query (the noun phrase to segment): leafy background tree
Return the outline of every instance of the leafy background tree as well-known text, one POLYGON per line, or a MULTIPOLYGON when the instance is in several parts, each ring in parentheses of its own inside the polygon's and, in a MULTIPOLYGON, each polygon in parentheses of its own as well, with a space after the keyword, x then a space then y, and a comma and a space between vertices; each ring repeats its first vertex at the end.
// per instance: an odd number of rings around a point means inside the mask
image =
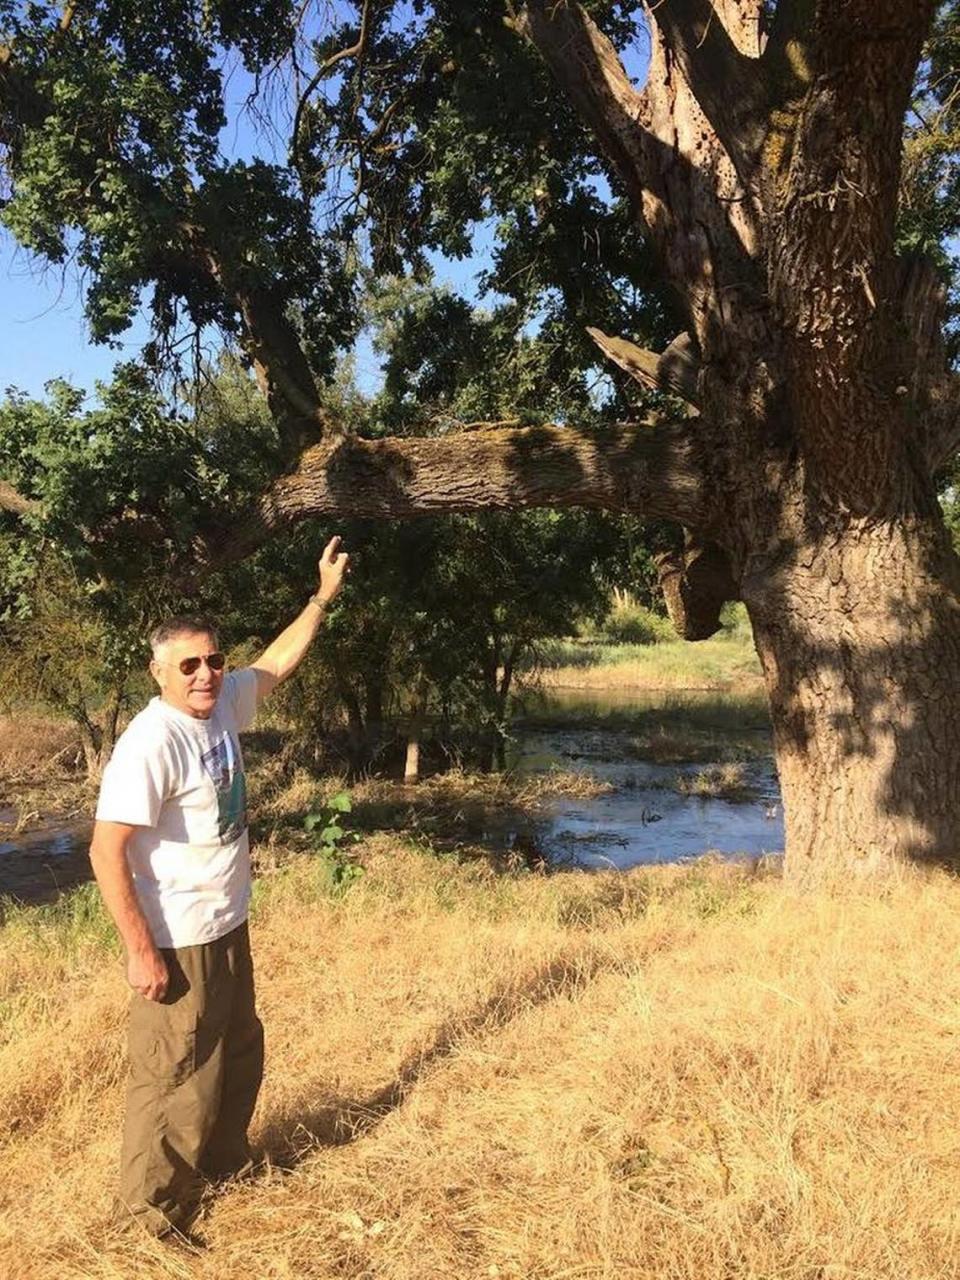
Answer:
MULTIPOLYGON (((225 642, 251 648, 255 637, 266 641, 298 611, 315 578, 317 555, 330 530, 309 521, 229 570, 185 576, 178 551, 241 496, 255 494, 274 462, 278 439, 266 402, 237 361, 226 358, 192 387, 184 408, 170 407, 137 367, 122 366, 94 409, 84 410, 80 393, 62 383, 51 383, 46 403, 12 395, 0 411, 0 444, 15 463, 8 473, 19 491, 38 504, 29 539, 5 540, 3 691, 8 700, 42 701, 69 715, 79 729, 90 775, 99 774, 127 710, 147 693, 145 634, 162 614, 191 608, 219 620, 225 642)), ((611 520, 573 511, 426 519, 414 523, 347 521, 338 526, 355 561, 348 607, 331 617, 323 645, 282 704, 297 730, 293 756, 347 762, 354 773, 395 760, 407 737, 436 724, 434 761, 454 759, 486 768, 503 763, 512 689, 520 666, 531 667, 542 640, 569 633, 581 619, 601 617, 624 560, 622 529, 611 520)), ((459 430, 466 413, 512 411, 519 396, 542 394, 546 362, 539 339, 525 340, 519 359, 528 376, 520 380, 499 319, 451 303, 447 293, 397 283, 377 296, 370 317, 388 368, 383 390, 374 400, 360 394, 347 363, 328 392, 329 403, 361 436, 405 429, 410 387, 431 410, 437 432, 459 430), (481 383, 479 375, 497 343, 506 348, 500 378, 481 383)))

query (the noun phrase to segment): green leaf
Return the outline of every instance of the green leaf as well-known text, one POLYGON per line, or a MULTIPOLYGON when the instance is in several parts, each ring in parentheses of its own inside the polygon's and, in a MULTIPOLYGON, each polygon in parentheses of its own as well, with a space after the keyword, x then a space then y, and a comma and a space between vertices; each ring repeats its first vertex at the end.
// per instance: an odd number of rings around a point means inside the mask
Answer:
POLYGON ((348 792, 342 791, 333 796, 327 803, 327 809, 334 812, 347 813, 352 812, 352 804, 350 796, 348 792))

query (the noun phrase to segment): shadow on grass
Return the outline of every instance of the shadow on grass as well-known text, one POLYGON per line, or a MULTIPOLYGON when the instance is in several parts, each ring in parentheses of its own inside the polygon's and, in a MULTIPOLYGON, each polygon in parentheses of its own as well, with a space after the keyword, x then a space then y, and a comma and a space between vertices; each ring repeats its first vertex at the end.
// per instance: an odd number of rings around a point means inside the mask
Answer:
POLYGON ((336 1097, 318 1106, 314 1101, 323 1087, 319 1084, 305 1090, 282 1117, 268 1121, 258 1146, 260 1158, 281 1169, 292 1170, 317 1149, 341 1147, 362 1138, 403 1105, 425 1074, 435 1065, 452 1055, 465 1038, 497 1030, 525 1011, 565 995, 581 991, 597 975, 617 968, 616 959, 592 950, 584 950, 574 955, 558 957, 521 981, 500 987, 467 1012, 450 1017, 439 1026, 429 1044, 405 1058, 394 1078, 365 1098, 336 1097))

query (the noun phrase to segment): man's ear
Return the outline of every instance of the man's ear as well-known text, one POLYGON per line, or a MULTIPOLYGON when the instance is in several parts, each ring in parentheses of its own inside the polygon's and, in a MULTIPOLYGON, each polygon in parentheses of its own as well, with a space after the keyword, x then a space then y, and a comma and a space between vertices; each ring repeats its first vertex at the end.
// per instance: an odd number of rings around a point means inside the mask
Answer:
POLYGON ((160 674, 162 667, 155 659, 151 659, 149 665, 149 670, 153 678, 162 691, 163 685, 160 674))

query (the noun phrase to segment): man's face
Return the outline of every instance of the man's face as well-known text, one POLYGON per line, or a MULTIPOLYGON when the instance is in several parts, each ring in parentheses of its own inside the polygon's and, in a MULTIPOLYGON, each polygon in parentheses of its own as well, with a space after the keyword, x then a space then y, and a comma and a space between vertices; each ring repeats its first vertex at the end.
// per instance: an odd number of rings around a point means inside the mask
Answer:
POLYGON ((193 665, 187 660, 206 657, 217 652, 217 638, 208 632, 180 634, 165 643, 150 664, 150 670, 160 688, 162 698, 179 710, 195 718, 205 719, 210 716, 222 686, 224 671, 212 669, 204 659, 191 674, 183 674, 181 664, 193 665))

